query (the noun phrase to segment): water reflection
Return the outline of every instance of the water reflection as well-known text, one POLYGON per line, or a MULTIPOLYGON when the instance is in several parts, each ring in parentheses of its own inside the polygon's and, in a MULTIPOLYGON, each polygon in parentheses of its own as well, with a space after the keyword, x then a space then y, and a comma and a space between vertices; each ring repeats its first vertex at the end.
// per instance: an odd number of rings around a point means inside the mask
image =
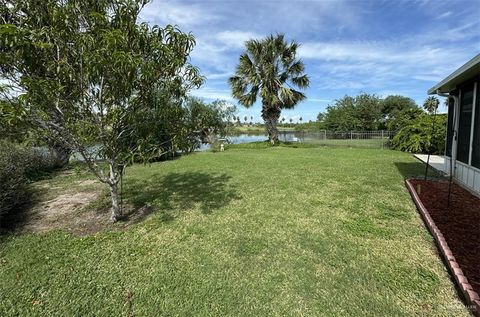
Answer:
MULTIPOLYGON (((268 137, 266 133, 257 133, 259 134, 251 133, 246 134, 239 134, 231 135, 226 138, 230 144, 238 144, 255 142, 264 141, 268 140, 268 137)), ((300 132, 289 131, 287 132, 279 132, 279 140, 283 142, 297 142, 302 141, 304 133, 300 132)), ((202 144, 198 151, 208 150, 211 147, 207 144, 202 144)))

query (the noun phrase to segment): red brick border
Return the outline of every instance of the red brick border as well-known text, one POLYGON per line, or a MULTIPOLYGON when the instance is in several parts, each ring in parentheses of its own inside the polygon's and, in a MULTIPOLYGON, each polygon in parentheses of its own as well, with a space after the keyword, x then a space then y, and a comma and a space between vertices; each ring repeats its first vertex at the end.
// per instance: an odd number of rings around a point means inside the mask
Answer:
POLYGON ((435 224, 428 211, 423 204, 409 179, 408 178, 405 182, 408 189, 427 227, 437 243, 438 248, 444 259, 458 286, 467 300, 468 304, 472 306, 471 310, 475 316, 480 317, 480 297, 473 289, 464 275, 449 247, 443 235, 435 224))

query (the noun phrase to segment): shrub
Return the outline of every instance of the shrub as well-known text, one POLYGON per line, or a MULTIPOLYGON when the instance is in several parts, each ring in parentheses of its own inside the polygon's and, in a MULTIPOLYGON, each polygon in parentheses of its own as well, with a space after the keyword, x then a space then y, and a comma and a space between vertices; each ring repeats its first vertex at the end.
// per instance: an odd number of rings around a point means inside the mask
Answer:
POLYGON ((54 150, 50 150, 44 147, 32 147, 24 150, 25 151, 23 163, 25 167, 25 174, 28 180, 34 180, 38 178, 43 176, 57 167, 62 167, 58 163, 58 159, 57 155, 54 150))
POLYGON ((46 172, 52 169, 55 164, 55 158, 48 150, 41 148, 35 148, 27 147, 3 140, 0 140, 0 218, 15 207, 24 202, 28 199, 27 183, 31 180, 36 178, 42 175, 46 172))
POLYGON ((9 142, 3 141, 0 144, 0 217, 17 205, 21 198, 25 196, 26 188, 26 171, 25 160, 26 150, 9 142))
POLYGON ((407 125, 400 129, 393 139, 392 144, 393 149, 414 153, 428 153, 430 148, 431 154, 443 154, 445 145, 446 127, 447 118, 446 115, 436 115, 435 117, 430 115, 423 115, 413 120, 407 125), (435 129, 432 129, 433 121, 435 119, 435 129))

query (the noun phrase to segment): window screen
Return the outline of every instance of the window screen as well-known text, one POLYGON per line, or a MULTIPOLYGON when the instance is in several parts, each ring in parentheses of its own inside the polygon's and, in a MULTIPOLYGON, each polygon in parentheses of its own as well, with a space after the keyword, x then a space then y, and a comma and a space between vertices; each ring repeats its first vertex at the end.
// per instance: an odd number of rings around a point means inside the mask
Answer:
POLYGON ((469 156, 470 139, 471 131, 471 125, 473 105, 473 84, 469 84, 461 89, 460 107, 459 126, 458 140, 457 155, 457 160, 462 162, 468 164, 469 156))
POLYGON ((454 113, 454 100, 453 98, 449 98, 448 111, 448 117, 446 141, 446 146, 445 155, 449 157, 451 157, 452 147, 452 140, 454 129, 453 117, 454 113))
POLYGON ((472 166, 479 168, 480 168, 480 81, 477 81, 477 92, 475 109, 474 130, 473 145, 472 162, 472 166))

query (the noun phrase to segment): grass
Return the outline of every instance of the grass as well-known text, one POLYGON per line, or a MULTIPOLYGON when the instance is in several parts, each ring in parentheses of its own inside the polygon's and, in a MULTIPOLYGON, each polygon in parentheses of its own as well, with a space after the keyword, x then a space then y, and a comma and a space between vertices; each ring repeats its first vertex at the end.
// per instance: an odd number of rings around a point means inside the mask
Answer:
POLYGON ((312 140, 304 141, 309 143, 318 145, 335 146, 359 147, 379 149, 383 147, 387 148, 389 139, 387 138, 381 139, 383 138, 377 138, 375 139, 338 139, 312 140))
MULTIPOLYGON (((31 234, 9 235, 0 237, 0 316, 54 315, 61 316, 294 316, 468 316, 435 250, 432 239, 423 226, 403 183, 404 176, 421 173, 423 167, 407 154, 394 151, 321 147, 311 148, 292 148, 289 144, 274 148, 256 144, 231 147, 220 153, 205 152, 162 163, 132 166, 125 176, 125 200, 137 206, 148 204, 155 211, 141 222, 124 230, 114 230, 84 237, 76 237, 60 231, 39 235, 31 234)), ((81 173, 72 173, 41 182, 63 184, 89 175, 81 173)), ((105 194, 95 206, 101 206, 107 198, 105 194)))
MULTIPOLYGON (((343 147, 360 148, 382 149, 382 145, 386 150, 388 147, 388 139, 366 139, 355 139, 351 140, 341 139, 333 140, 335 139, 328 139, 326 140, 307 140, 300 142, 285 142, 281 141, 277 146, 281 147, 300 148, 317 148, 321 146, 343 147)), ((268 141, 257 141, 259 142, 254 142, 239 144, 231 144, 227 145, 227 148, 259 149, 263 149, 270 148, 271 146, 268 141)))

